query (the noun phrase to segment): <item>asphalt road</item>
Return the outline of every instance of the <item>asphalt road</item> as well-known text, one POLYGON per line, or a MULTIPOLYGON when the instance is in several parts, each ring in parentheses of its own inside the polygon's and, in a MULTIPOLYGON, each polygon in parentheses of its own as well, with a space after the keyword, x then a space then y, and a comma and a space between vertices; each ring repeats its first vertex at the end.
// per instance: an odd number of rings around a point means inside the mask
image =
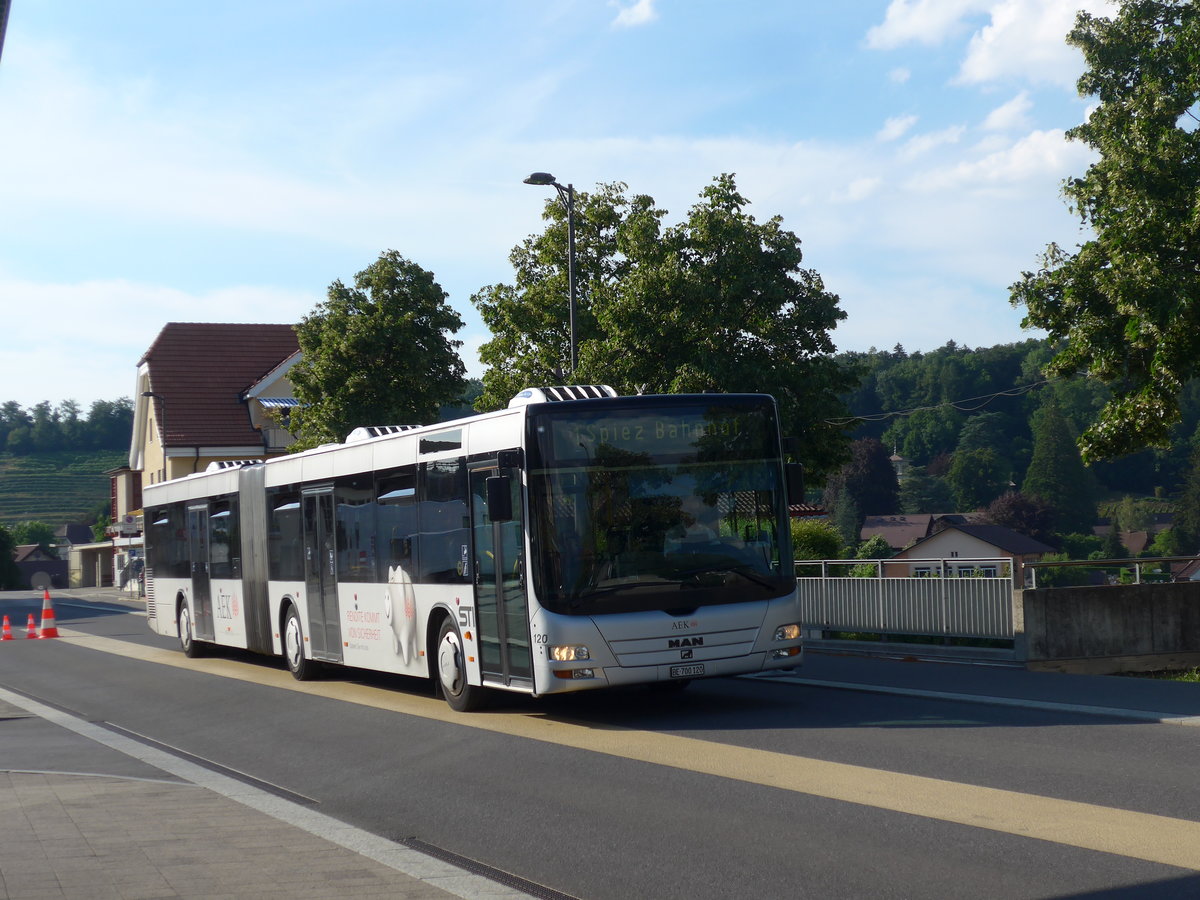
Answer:
MULTIPOLYGON (((1195 777, 1200 729, 1052 711, 831 689, 788 681, 728 679, 701 682, 679 695, 633 690, 537 700, 506 695, 482 715, 453 715, 419 682, 350 670, 331 673, 310 692, 295 684, 275 661, 233 652, 193 664, 131 612, 59 600, 55 607, 61 629, 119 642, 17 640, 0 645, 0 686, 150 739, 266 783, 337 818, 390 838, 413 838, 571 896, 592 900, 689 897, 1194 897, 1200 895, 1200 838, 1188 853, 1200 812, 1195 777), (1116 835, 1103 853, 1090 835, 1116 835)), ((121 759, 99 753, 89 760, 50 760, 39 767, 70 772, 72 762, 120 775, 121 759)), ((0 610, 22 626, 41 598, 0 595, 0 610)), ((31 767, 38 748, 0 746, 0 767, 31 767)))

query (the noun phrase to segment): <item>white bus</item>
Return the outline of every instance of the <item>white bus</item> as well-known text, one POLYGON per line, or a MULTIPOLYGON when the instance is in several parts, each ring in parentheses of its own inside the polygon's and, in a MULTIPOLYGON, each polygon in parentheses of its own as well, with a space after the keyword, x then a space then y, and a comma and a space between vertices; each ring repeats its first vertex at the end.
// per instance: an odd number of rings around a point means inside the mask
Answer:
POLYGON ((639 682, 681 686, 693 679, 792 667, 801 663, 800 616, 790 549, 787 485, 799 468, 783 466, 774 399, 766 395, 707 394, 621 397, 605 385, 525 390, 504 410, 435 425, 356 429, 345 442, 266 461, 214 464, 205 472, 145 487, 146 594, 150 628, 177 637, 190 657, 216 644, 283 656, 296 679, 308 679, 325 663, 429 678, 455 710, 474 709, 492 688, 541 695, 639 682))

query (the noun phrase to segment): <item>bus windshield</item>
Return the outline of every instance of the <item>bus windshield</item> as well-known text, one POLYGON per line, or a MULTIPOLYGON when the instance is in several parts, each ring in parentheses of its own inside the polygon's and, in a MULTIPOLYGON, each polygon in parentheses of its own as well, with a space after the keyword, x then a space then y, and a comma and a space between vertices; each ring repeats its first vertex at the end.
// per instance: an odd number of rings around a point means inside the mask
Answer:
POLYGON ((552 611, 580 615, 657 609, 681 613, 699 606, 780 597, 792 591, 795 581, 789 569, 790 547, 773 399, 761 395, 694 397, 642 397, 565 410, 531 414, 529 476, 533 577, 539 603, 552 611))

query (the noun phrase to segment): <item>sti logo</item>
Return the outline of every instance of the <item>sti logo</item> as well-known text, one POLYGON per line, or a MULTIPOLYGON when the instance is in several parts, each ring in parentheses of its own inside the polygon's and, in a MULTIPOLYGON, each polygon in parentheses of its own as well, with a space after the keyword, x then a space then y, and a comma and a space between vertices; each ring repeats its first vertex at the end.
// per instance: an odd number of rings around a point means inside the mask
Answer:
POLYGON ((703 646, 704 642, 704 637, 692 637, 694 638, 668 639, 668 648, 671 649, 689 647, 694 647, 703 646))

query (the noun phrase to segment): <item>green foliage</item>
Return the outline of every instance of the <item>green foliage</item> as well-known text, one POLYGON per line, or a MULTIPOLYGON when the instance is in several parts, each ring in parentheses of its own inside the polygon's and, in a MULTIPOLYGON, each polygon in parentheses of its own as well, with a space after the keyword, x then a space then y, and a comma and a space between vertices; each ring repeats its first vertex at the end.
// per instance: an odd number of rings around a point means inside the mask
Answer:
POLYGON ((1176 533, 1177 543, 1182 553, 1189 554, 1200 552, 1200 446, 1192 452, 1189 469, 1183 488, 1182 495, 1175 514, 1173 528, 1176 533))
POLYGON ((1108 559, 1125 559, 1130 555, 1121 538, 1118 524, 1115 520, 1110 526, 1108 532, 1103 536, 1100 550, 1101 558, 1108 559))
MULTIPOLYGON (((844 458, 844 426, 830 423, 846 413, 837 396, 855 385, 855 366, 834 359, 830 331, 846 316, 815 271, 801 268, 800 240, 776 216, 761 224, 745 211, 750 202, 738 192, 732 175, 721 175, 705 188, 683 223, 663 227, 664 212, 647 195, 628 195, 624 184, 600 185, 596 192, 575 194, 578 304, 578 366, 573 381, 611 384, 623 393, 764 392, 776 396, 785 434, 801 438, 802 461, 816 478, 844 458)), ((509 256, 516 272, 515 284, 487 286, 471 298, 494 337, 479 350, 488 367, 478 409, 498 409, 525 386, 562 383, 569 364, 566 213, 561 202, 551 197, 545 205, 546 232, 528 238, 509 256)))
POLYGON ((902 511, 907 514, 933 513, 953 511, 954 501, 950 487, 945 478, 937 478, 929 475, 924 467, 914 466, 900 485, 900 501, 902 511))
POLYGON ((1175 529, 1171 528, 1158 533, 1147 547, 1143 555, 1151 557, 1169 557, 1185 555, 1185 551, 1181 548, 1179 538, 1175 529))
POLYGON ((1067 558, 1079 560, 1093 558, 1093 554, 1101 553, 1102 540, 1093 533, 1083 534, 1076 533, 1059 536, 1058 542, 1067 558))
MULTIPOLYGON (((1090 582, 1091 574, 1094 570, 1084 566, 1067 566, 1063 567, 1039 567, 1036 571, 1037 587, 1061 587, 1085 585, 1090 582)), ((1064 561, 1075 558, 1063 552, 1054 554, 1046 554, 1043 558, 1043 562, 1064 561)))
POLYGON ((864 438, 852 442, 850 449, 850 459, 827 481, 824 496, 825 507, 844 514, 847 509, 854 509, 855 523, 835 513, 835 517, 851 545, 856 544, 863 517, 867 515, 889 515, 900 511, 899 488, 895 469, 885 448, 876 438, 864 438))
POLYGON ((993 450, 987 447, 956 452, 947 479, 953 492, 957 510, 970 511, 983 508, 997 498, 1008 486, 1009 473, 1006 465, 993 450))
POLYGON ((27 520, 14 524, 10 530, 13 538, 17 545, 26 545, 37 544, 46 552, 52 555, 56 555, 53 545, 55 541, 54 527, 43 522, 35 520, 27 520))
POLYGON ((790 521, 790 526, 794 556, 798 560, 839 559, 843 544, 842 535, 836 526, 828 519, 808 518, 795 518, 790 521))
POLYGON ((1093 483, 1084 466, 1069 426, 1056 403, 1050 401, 1034 415, 1034 444, 1033 455, 1021 488, 1023 493, 1041 498, 1055 510, 1055 530, 1061 532, 1087 532, 1095 524, 1096 514, 1093 483))
POLYGON ((856 552, 855 559, 889 559, 895 554, 887 541, 882 535, 876 534, 860 545, 856 552))
POLYGON ((13 557, 15 549, 18 544, 6 526, 0 524, 0 590, 9 590, 18 589, 23 586, 23 580, 13 557))
POLYGON ((108 507, 110 482, 106 472, 128 462, 128 449, 121 451, 62 451, 44 454, 16 456, 0 453, 0 522, 11 524, 32 519, 43 521, 55 526, 68 523, 93 521, 98 506, 108 507))
POLYGON ((133 404, 127 397, 116 401, 94 401, 86 418, 81 418, 79 405, 74 400, 65 400, 54 407, 47 401, 38 404, 26 411, 15 400, 0 404, 0 449, 16 455, 42 454, 66 451, 129 450, 133 415, 133 404))
POLYGON ((1079 81, 1080 93, 1098 98, 1087 121, 1067 133, 1100 154, 1082 177, 1069 180, 1064 187, 1067 202, 1095 235, 1072 255, 1051 244, 1037 273, 1026 272, 1012 288, 1012 303, 1026 306, 1025 325, 1045 329, 1054 338, 1068 338, 1048 367, 1049 372, 1068 376, 1083 371, 1109 385, 1114 394, 1079 440, 1086 460, 1116 457, 1147 446, 1165 446, 1181 416, 1179 397, 1185 382, 1200 372, 1200 309, 1193 301, 1200 293, 1200 217, 1196 214, 1200 177, 1200 131, 1196 129, 1200 81, 1200 6, 1189 0, 1124 0, 1112 20, 1080 12, 1067 42, 1082 50, 1088 69, 1079 81))
POLYGON ((327 298, 295 327, 303 356, 288 374, 303 405, 292 413, 292 424, 299 438, 296 450, 343 438, 358 425, 423 424, 436 421, 440 405, 457 400, 464 390, 464 367, 456 350, 462 343, 446 337, 462 328, 462 320, 447 303, 447 295, 429 272, 390 249, 355 277, 352 289, 337 281, 329 286, 327 298))

